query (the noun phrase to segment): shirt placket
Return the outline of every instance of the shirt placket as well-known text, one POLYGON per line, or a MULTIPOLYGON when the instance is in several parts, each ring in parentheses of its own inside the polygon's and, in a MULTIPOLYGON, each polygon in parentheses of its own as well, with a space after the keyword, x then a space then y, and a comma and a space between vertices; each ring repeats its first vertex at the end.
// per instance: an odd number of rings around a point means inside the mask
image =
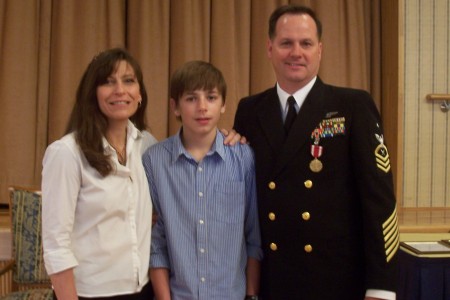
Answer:
POLYGON ((197 243, 198 271, 199 293, 199 299, 207 299, 207 289, 209 277, 208 278, 207 259, 208 255, 207 248, 207 221, 208 223, 206 209, 207 205, 206 188, 206 175, 205 164, 202 162, 197 165, 196 175, 195 178, 195 182, 197 197, 197 213, 198 217, 197 232, 197 243))
POLYGON ((131 174, 129 177, 127 189, 129 208, 128 207, 129 223, 130 233, 132 256, 132 262, 134 281, 140 284, 143 278, 139 278, 139 270, 140 262, 138 245, 136 219, 136 205, 137 207, 135 192, 134 183, 131 174))

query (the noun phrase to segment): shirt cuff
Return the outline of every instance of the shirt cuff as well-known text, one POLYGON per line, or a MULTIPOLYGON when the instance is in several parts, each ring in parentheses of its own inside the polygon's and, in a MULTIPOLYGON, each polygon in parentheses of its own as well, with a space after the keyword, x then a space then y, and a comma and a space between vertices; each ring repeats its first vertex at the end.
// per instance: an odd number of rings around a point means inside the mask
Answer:
POLYGON ((151 253, 150 258, 150 267, 153 268, 165 268, 170 269, 170 263, 168 257, 162 254, 151 253))
POLYGON ((263 253, 261 248, 256 246, 251 246, 247 245, 247 256, 250 257, 251 257, 259 261, 261 261, 263 257, 263 253))
POLYGON ((78 262, 72 252, 68 250, 57 250, 59 251, 44 252, 44 259, 46 271, 50 275, 78 266, 78 262))
POLYGON ((372 289, 367 289, 366 292, 365 296, 367 297, 371 297, 376 298, 387 300, 396 300, 396 293, 391 291, 382 290, 372 289))

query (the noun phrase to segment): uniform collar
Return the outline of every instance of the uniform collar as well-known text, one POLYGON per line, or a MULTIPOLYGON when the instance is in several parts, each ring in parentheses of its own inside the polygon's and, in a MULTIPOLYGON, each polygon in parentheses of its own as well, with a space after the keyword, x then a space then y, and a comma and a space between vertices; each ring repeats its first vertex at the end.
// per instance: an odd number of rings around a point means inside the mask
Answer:
MULTIPOLYGON (((297 111, 298 112, 307 96, 312 88, 317 79, 316 75, 309 83, 302 88, 298 90, 294 93, 292 95, 294 97, 297 105, 296 107, 297 111)), ((287 114, 287 100, 289 96, 292 96, 288 93, 282 89, 278 83, 277 83, 276 87, 278 96, 283 114, 287 114)))

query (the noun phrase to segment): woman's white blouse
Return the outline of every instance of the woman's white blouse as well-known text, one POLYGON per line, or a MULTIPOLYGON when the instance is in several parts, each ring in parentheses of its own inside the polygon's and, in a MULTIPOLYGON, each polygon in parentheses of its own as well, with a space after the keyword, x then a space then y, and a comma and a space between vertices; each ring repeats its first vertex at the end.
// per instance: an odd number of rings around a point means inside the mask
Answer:
POLYGON ((110 175, 103 177, 89 165, 76 142, 74 134, 69 134, 51 144, 47 149, 43 160, 42 199, 43 197, 42 219, 44 254, 45 265, 49 275, 73 268, 78 296, 95 297, 125 294, 140 291, 148 281, 148 275, 151 231, 152 205, 146 176, 142 164, 141 157, 145 148, 156 141, 149 133, 143 134, 129 121, 127 139, 127 165, 123 166, 119 164, 114 149, 103 138, 104 152, 110 154, 116 170, 110 175))

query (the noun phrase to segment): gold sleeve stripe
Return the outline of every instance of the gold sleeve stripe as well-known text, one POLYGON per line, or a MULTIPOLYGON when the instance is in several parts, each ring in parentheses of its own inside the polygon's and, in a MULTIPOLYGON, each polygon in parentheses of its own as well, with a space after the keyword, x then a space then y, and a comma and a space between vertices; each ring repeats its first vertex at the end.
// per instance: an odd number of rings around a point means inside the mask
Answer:
POLYGON ((396 210, 395 208, 393 212, 382 225, 382 229, 385 243, 385 247, 386 261, 389 262, 393 257, 397 251, 399 247, 399 241, 398 220, 396 210))
POLYGON ((385 241, 389 239, 392 235, 393 234, 398 230, 396 230, 398 227, 398 219, 396 218, 390 225, 389 223, 389 227, 385 228, 383 232, 384 237, 385 241))
POLYGON ((385 248, 387 252, 388 250, 388 249, 392 248, 393 244, 394 246, 395 244, 399 239, 399 235, 397 234, 392 236, 392 240, 391 238, 388 242, 385 243, 385 248))
POLYGON ((396 228, 398 224, 397 221, 397 219, 394 220, 389 224, 388 225, 385 229, 384 227, 383 234, 384 236, 388 235, 390 231, 391 232, 396 228))
POLYGON ((389 235, 387 235, 384 237, 386 248, 390 246, 393 241, 393 240, 398 239, 396 238, 400 235, 399 234, 397 230, 394 230, 390 232, 389 235))
POLYGON ((399 247, 399 235, 397 235, 395 242, 391 247, 386 250, 386 262, 390 262, 390 261, 396 253, 399 247))
POLYGON ((398 231, 394 229, 389 232, 389 233, 384 236, 384 240, 386 244, 386 245, 390 245, 390 244, 394 238, 398 235, 398 231))
POLYGON ((393 212, 383 224, 382 227, 385 228, 388 224, 392 222, 392 220, 396 219, 397 218, 397 214, 396 209, 395 207, 393 212))

